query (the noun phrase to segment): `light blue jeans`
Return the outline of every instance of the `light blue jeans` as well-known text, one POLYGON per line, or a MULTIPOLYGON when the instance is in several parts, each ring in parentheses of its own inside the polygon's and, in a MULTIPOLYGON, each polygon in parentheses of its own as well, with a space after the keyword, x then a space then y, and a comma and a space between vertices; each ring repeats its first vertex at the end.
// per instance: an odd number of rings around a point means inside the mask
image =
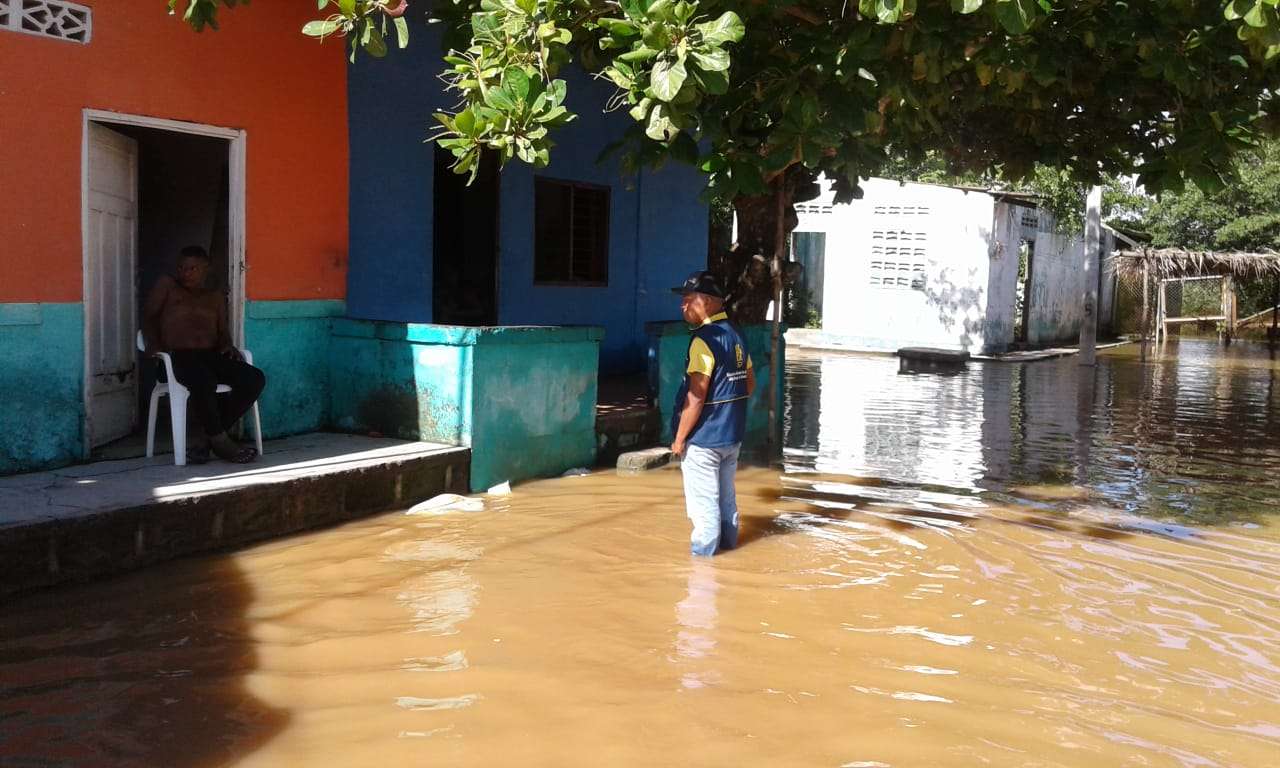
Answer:
POLYGON ((697 556, 713 556, 718 549, 733 549, 737 543, 739 520, 734 482, 741 444, 711 449, 688 444, 681 463, 687 515, 692 524, 691 553, 697 556))

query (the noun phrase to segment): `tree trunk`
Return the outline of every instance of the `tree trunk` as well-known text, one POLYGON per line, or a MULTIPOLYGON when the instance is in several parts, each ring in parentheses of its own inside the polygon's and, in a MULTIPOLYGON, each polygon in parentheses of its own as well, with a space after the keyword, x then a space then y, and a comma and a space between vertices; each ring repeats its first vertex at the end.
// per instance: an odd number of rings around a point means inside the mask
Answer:
POLYGON ((783 244, 799 222, 794 207, 797 189, 808 182, 802 174, 788 171, 771 182, 768 193, 758 196, 739 196, 732 202, 737 219, 737 239, 729 249, 710 254, 709 267, 721 281, 729 295, 728 309, 735 322, 746 325, 766 322, 769 303, 774 299, 774 285, 770 267, 782 227, 781 235, 783 244), (783 196, 782 216, 778 215, 778 195, 780 189, 783 196))

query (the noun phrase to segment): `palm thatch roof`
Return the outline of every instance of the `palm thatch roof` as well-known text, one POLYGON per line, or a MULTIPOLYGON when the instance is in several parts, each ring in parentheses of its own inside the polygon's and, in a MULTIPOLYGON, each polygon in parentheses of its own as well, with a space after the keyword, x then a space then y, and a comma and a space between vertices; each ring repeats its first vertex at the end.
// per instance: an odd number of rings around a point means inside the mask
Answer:
POLYGON ((1151 276, 1158 279, 1219 275, 1229 275, 1240 280, 1280 277, 1280 253, 1271 251, 1259 253, 1239 252, 1194 251, 1173 248, 1143 248, 1136 250, 1118 251, 1112 255, 1111 270, 1123 279, 1142 278, 1144 265, 1151 276))

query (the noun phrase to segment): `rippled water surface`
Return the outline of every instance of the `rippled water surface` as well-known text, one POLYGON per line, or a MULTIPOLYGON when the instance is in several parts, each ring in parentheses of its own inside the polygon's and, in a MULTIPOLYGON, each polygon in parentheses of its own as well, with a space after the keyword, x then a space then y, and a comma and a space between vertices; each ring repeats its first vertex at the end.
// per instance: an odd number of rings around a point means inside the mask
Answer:
POLYGON ((745 537, 742 548, 709 561, 689 560, 677 469, 622 479, 609 473, 523 484, 509 497, 488 497, 485 511, 420 518, 394 514, 224 557, 183 561, 102 584, 31 595, 0 607, 0 765, 9 766, 118 765, 309 765, 1212 766, 1280 765, 1280 397, 1277 366, 1263 347, 1186 344, 1144 354, 1137 346, 1112 350, 1083 378, 1073 359, 1021 365, 974 364, 960 376, 899 375, 893 358, 798 355, 788 366, 786 451, 782 468, 746 468, 738 478, 745 537))

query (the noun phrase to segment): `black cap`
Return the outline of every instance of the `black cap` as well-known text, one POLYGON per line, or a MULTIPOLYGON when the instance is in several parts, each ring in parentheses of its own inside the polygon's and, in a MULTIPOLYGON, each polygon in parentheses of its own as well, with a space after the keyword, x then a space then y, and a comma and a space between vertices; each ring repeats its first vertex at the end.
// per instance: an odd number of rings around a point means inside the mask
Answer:
POLYGON ((725 293, 713 274, 708 271, 702 270, 691 273, 681 286, 670 289, 675 293, 684 294, 696 292, 717 298, 724 299, 725 293))

